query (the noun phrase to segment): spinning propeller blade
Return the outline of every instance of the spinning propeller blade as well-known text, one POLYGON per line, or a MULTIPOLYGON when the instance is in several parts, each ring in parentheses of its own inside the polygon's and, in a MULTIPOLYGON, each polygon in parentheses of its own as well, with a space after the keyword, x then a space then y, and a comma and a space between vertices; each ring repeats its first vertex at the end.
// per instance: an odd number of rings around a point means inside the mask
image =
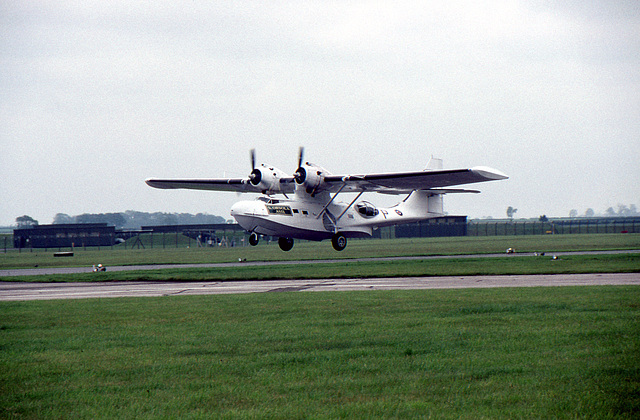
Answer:
POLYGON ((256 162, 256 156, 255 149, 251 149, 250 153, 252 170, 249 176, 249 180, 253 185, 257 185, 261 182, 262 178, 262 174, 260 170, 255 168, 256 162))
POLYGON ((300 147, 299 150, 298 163, 298 167, 296 171, 293 175, 296 182, 299 184, 303 183, 306 176, 306 172, 304 168, 302 168, 303 159, 304 151, 304 147, 300 147))

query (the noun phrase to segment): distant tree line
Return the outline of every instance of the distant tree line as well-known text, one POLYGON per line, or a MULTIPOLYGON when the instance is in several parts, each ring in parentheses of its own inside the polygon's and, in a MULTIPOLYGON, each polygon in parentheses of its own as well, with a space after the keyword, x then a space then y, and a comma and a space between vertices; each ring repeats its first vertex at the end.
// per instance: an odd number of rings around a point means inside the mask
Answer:
POLYGON ((23 215, 16 218, 16 224, 18 228, 26 228, 34 226, 38 226, 39 222, 31 217, 27 215, 23 215))
POLYGON ((623 204, 618 204, 617 209, 610 207, 606 210, 604 214, 596 214, 594 210, 590 208, 585 211, 584 215, 580 215, 576 209, 570 210, 569 217, 573 218, 580 217, 629 217, 640 216, 640 213, 634 203, 628 206, 623 204))
POLYGON ((72 216, 63 213, 59 213, 54 217, 53 224, 88 223, 106 223, 114 226, 119 229, 136 229, 142 226, 177 225, 182 224, 218 224, 225 223, 225 218, 205 213, 192 214, 186 213, 170 213, 158 212, 152 213, 133 211, 129 210, 121 213, 108 213, 92 214, 88 213, 72 216))
MULTIPOLYGON (((584 214, 579 214, 578 210, 572 209, 569 213, 569 218, 577 218, 584 217, 589 218, 600 217, 604 217, 608 218, 613 217, 638 217, 640 214, 636 205, 632 204, 628 206, 623 204, 618 204, 617 209, 610 207, 603 213, 597 213, 591 208, 587 209, 584 214)), ((506 211, 506 214, 509 219, 514 219, 516 213, 519 209, 509 206, 506 211)), ((548 221, 548 217, 545 215, 541 215, 538 221, 548 221)), ((487 219, 492 219, 492 217, 484 217, 487 219)))

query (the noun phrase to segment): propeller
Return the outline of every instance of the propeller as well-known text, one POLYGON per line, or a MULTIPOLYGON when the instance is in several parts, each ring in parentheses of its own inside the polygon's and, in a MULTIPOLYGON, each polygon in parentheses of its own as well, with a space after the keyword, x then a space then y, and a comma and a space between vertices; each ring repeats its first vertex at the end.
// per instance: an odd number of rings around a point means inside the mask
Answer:
POLYGON ((260 170, 255 167, 256 161, 256 156, 255 149, 251 149, 250 153, 252 170, 249 176, 249 180, 253 185, 257 185, 261 182, 262 178, 262 174, 260 170))
POLYGON ((296 182, 296 183, 300 184, 304 183, 304 182, 306 178, 306 171, 302 166, 304 152, 304 148, 300 146, 299 150, 298 163, 298 167, 296 171, 293 175, 296 182))

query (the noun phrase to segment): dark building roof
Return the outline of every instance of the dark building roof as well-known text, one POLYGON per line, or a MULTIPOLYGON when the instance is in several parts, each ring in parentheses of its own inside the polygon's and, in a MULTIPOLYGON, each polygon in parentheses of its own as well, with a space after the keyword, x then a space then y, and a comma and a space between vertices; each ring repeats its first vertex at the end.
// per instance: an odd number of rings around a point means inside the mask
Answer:
POLYGON ((17 248, 56 248, 78 246, 110 246, 114 244, 115 238, 115 226, 108 226, 107 223, 90 223, 86 224, 66 224, 36 225, 26 228, 14 229, 14 246, 17 248))

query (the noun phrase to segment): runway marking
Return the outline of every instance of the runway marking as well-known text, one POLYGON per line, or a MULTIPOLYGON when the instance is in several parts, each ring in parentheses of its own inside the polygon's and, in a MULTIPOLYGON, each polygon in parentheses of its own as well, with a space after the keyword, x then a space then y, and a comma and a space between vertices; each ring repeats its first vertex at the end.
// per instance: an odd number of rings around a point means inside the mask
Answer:
POLYGON ((302 291, 313 288, 317 287, 330 286, 334 286, 336 283, 330 283, 316 283, 306 284, 299 286, 293 286, 281 287, 269 290, 266 292, 287 292, 302 291))

